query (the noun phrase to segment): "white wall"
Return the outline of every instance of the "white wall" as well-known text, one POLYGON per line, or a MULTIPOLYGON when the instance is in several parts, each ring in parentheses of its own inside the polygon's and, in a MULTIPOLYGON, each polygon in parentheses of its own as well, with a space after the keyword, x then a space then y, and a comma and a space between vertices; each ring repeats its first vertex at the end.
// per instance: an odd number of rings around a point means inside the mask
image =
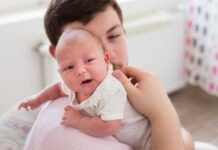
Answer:
POLYGON ((173 92, 185 86, 184 67, 184 59, 185 19, 184 12, 178 10, 178 6, 182 4, 185 5, 186 0, 163 0, 165 1, 157 0, 129 0, 129 3, 121 3, 121 7, 123 11, 124 15, 124 21, 127 33, 127 40, 129 51, 129 65, 141 68, 145 70, 153 72, 159 76, 162 84, 165 90, 169 93, 173 92))
POLYGON ((131 29, 129 33, 127 27, 127 41, 129 50, 128 55, 129 53, 129 65, 144 69, 144 70, 152 72, 159 76, 161 82, 165 90, 169 93, 171 93, 185 86, 184 65, 184 41, 185 37, 184 26, 184 17, 182 13, 178 12, 170 13, 166 16, 165 21, 162 17, 165 15, 156 14, 156 23, 155 21, 154 16, 150 18, 153 18, 154 22, 149 22, 149 16, 144 20, 147 21, 144 25, 137 25, 135 29, 131 29), (163 16, 159 18, 158 16, 163 16), (158 23, 158 18, 160 19, 158 23))
POLYGON ((43 26, 42 19, 37 17, 32 16, 18 20, 16 19, 20 16, 12 16, 6 17, 0 16, 0 67, 1 71, 0 76, 0 114, 12 106, 20 101, 21 99, 34 93, 41 89, 42 85, 41 81, 42 79, 40 60, 39 54, 34 51, 34 48, 37 44, 44 36, 44 31, 43 26))
POLYGON ((116 0, 119 2, 122 9, 123 10, 124 18, 127 18, 135 14, 137 14, 141 12, 149 12, 159 10, 175 10, 178 6, 178 5, 186 3, 189 0, 116 0))

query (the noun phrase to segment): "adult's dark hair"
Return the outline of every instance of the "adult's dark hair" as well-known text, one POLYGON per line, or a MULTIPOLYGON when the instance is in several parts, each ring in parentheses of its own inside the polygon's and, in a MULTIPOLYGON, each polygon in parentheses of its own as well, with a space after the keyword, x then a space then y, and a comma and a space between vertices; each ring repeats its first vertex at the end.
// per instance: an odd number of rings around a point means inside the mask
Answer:
POLYGON ((110 6, 116 11, 121 22, 122 24, 123 20, 122 13, 120 8, 116 1, 117 0, 52 0, 49 6, 44 18, 44 22, 45 30, 50 41, 53 45, 56 45, 61 34, 62 27, 69 23, 76 21, 78 21, 84 24, 84 25, 90 22, 95 15, 96 14, 103 11, 109 6, 110 6))

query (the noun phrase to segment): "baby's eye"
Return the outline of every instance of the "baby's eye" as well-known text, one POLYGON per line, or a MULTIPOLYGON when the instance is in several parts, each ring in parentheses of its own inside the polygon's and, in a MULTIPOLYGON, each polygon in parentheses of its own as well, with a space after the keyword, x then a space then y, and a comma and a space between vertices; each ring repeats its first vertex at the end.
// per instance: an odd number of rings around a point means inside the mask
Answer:
POLYGON ((66 67, 65 66, 64 71, 68 71, 73 69, 74 67, 71 65, 70 65, 66 67))

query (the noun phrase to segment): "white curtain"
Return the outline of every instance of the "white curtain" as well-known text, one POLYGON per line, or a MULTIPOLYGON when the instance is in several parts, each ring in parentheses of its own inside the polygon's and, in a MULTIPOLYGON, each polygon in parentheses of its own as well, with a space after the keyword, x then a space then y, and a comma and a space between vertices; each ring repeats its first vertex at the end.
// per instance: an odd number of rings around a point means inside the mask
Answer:
POLYGON ((190 0, 188 9, 187 14, 188 19, 187 22, 186 38, 185 55, 185 64, 186 68, 185 72, 187 77, 188 82, 195 85, 198 85, 204 89, 208 92, 214 95, 218 96, 218 0, 190 0))

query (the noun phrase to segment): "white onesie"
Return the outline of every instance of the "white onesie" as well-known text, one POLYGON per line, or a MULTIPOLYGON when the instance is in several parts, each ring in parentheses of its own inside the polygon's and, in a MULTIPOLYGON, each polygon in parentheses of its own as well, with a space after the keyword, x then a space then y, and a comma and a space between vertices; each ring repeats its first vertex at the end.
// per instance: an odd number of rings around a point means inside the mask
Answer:
POLYGON ((150 127, 148 119, 135 111, 134 109, 127 99, 127 96, 124 88, 120 82, 116 78, 112 76, 112 66, 110 66, 106 78, 101 82, 92 95, 85 100, 80 103, 78 103, 75 97, 75 92, 67 88, 65 84, 62 84, 62 89, 65 94, 69 96, 69 104, 76 109, 81 111, 90 116, 100 116, 101 120, 108 121, 114 120, 121 119, 123 124, 121 129, 113 136, 121 142, 127 144, 131 146, 136 150, 150 150, 150 127))

